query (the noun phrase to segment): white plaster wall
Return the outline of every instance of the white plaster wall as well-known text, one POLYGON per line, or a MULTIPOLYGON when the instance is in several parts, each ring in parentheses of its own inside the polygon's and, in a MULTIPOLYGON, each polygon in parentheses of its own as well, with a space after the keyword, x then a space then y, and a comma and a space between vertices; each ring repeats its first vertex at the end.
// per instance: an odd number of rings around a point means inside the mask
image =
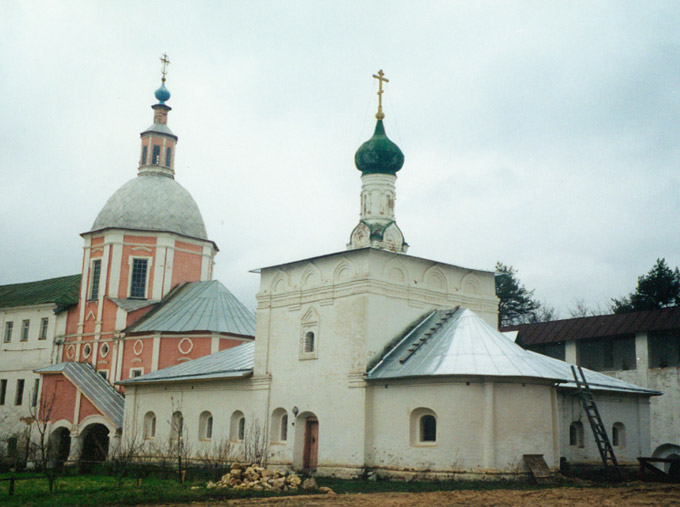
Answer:
POLYGON ((53 304, 22 307, 8 308, 0 311, 0 379, 7 379, 7 388, 4 406, 0 404, 0 439, 23 429, 27 426, 19 419, 30 416, 30 405, 36 380, 40 377, 32 371, 52 363, 55 333, 64 328, 66 316, 66 311, 55 316, 53 304), (15 406, 15 397, 18 378, 25 380, 22 404, 15 406), (4 343, 5 323, 13 321, 13 335, 10 343, 4 343), (23 320, 30 320, 28 341, 20 341, 23 320), (45 340, 38 340, 42 318, 48 318, 48 326, 45 340))
POLYGON ((368 465, 388 474, 397 474, 417 470, 453 475, 480 476, 502 474, 525 473, 522 454, 543 454, 550 467, 557 467, 557 457, 554 452, 556 435, 550 415, 552 411, 551 386, 514 383, 497 383, 491 379, 470 378, 466 380, 458 378, 435 381, 404 381, 374 383, 369 389, 369 411, 367 449, 368 465), (437 418, 437 445, 424 444, 412 445, 410 438, 411 412, 421 407, 433 410, 437 418))
MULTIPOLYGON (((146 450, 151 453, 167 447, 170 436, 172 414, 176 409, 183 413, 185 425, 184 439, 192 456, 198 456, 209 451, 222 440, 230 438, 230 426, 232 414, 239 409, 245 415, 247 432, 255 423, 264 428, 264 409, 266 402, 266 391, 260 388, 250 379, 234 379, 197 382, 193 383, 187 382, 157 385, 127 386, 125 401, 125 420, 123 430, 123 442, 136 434, 139 439, 143 438, 143 423, 145 414, 151 410, 156 416, 156 438, 145 440, 146 450), (202 411, 211 411, 213 418, 213 436, 211 440, 199 440, 199 419, 202 411)), ((230 444, 235 457, 243 452, 243 444, 234 442, 230 444)))
MULTIPOLYGON (((594 391, 595 402, 611 442, 613 425, 618 422, 622 423, 625 428, 625 446, 613 448, 618 461, 622 464, 637 464, 637 456, 650 456, 650 420, 649 401, 647 396, 611 393, 605 393, 594 391)), ((574 390, 559 389, 559 401, 561 417, 560 455, 566 457, 569 462, 580 463, 599 463, 601 460, 588 419, 574 390), (581 421, 584 428, 584 444, 582 448, 570 445, 569 434, 570 425, 574 421, 581 421)))

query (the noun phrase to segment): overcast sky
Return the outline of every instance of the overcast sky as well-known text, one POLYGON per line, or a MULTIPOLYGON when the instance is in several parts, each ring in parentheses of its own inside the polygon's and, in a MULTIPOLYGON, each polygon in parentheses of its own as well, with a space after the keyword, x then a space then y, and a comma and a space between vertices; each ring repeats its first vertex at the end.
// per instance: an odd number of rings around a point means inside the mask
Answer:
POLYGON ((191 192, 201 211, 210 237, 220 248, 214 275, 252 309, 259 281, 250 269, 343 250, 359 215, 360 174, 352 163, 355 150, 373 134, 377 84, 371 75, 382 68, 388 78, 384 102, 386 133, 405 152, 405 167, 398 173, 396 215, 413 255, 462 266, 492 270, 497 260, 516 267, 522 282, 566 317, 577 299, 600 306, 635 289, 637 276, 647 272, 660 256, 672 266, 680 265, 680 2, 672 1, 368 2, 265 2, 1 1, 0 30, 0 285, 79 273, 82 260, 82 232, 88 231, 101 208, 118 187, 136 175, 140 132, 152 123, 153 91, 160 85, 160 55, 166 51, 170 60, 167 85, 172 93, 169 125, 179 137, 175 179, 191 192))

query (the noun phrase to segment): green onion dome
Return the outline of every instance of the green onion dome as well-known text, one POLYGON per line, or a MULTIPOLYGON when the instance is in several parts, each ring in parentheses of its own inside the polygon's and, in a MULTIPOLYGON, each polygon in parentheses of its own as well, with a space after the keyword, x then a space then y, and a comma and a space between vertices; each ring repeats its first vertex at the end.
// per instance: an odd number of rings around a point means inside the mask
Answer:
POLYGON ((393 175, 402 168, 404 161, 404 156, 399 147, 386 136, 382 120, 380 118, 377 122, 374 134, 371 139, 362 144, 355 154, 355 165, 364 174, 380 173, 393 175))

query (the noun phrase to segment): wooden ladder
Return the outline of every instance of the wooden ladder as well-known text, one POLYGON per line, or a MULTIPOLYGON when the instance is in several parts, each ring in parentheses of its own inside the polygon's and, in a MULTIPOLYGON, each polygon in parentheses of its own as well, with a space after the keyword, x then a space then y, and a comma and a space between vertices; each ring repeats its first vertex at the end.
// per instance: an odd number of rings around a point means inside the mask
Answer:
POLYGON ((577 387, 578 392, 581 403, 586 414, 593 432, 594 437, 606 474, 614 474, 619 480, 623 478, 622 472, 618 464, 613 448, 609 439, 591 390, 581 367, 572 365, 571 368, 577 387))

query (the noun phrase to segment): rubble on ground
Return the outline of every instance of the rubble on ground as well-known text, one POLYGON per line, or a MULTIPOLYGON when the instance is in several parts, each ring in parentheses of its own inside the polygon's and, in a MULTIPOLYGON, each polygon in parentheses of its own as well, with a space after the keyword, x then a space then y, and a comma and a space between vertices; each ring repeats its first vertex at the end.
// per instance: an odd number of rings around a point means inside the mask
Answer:
POLYGON ((223 489, 263 491, 268 490, 278 492, 295 492, 300 490, 311 491, 317 491, 327 494, 335 494, 330 488, 325 487, 319 488, 313 478, 308 478, 303 482, 302 478, 293 473, 289 474, 276 470, 268 469, 261 467, 256 464, 250 464, 232 463, 229 472, 222 476, 218 482, 208 481, 207 489, 223 489))

